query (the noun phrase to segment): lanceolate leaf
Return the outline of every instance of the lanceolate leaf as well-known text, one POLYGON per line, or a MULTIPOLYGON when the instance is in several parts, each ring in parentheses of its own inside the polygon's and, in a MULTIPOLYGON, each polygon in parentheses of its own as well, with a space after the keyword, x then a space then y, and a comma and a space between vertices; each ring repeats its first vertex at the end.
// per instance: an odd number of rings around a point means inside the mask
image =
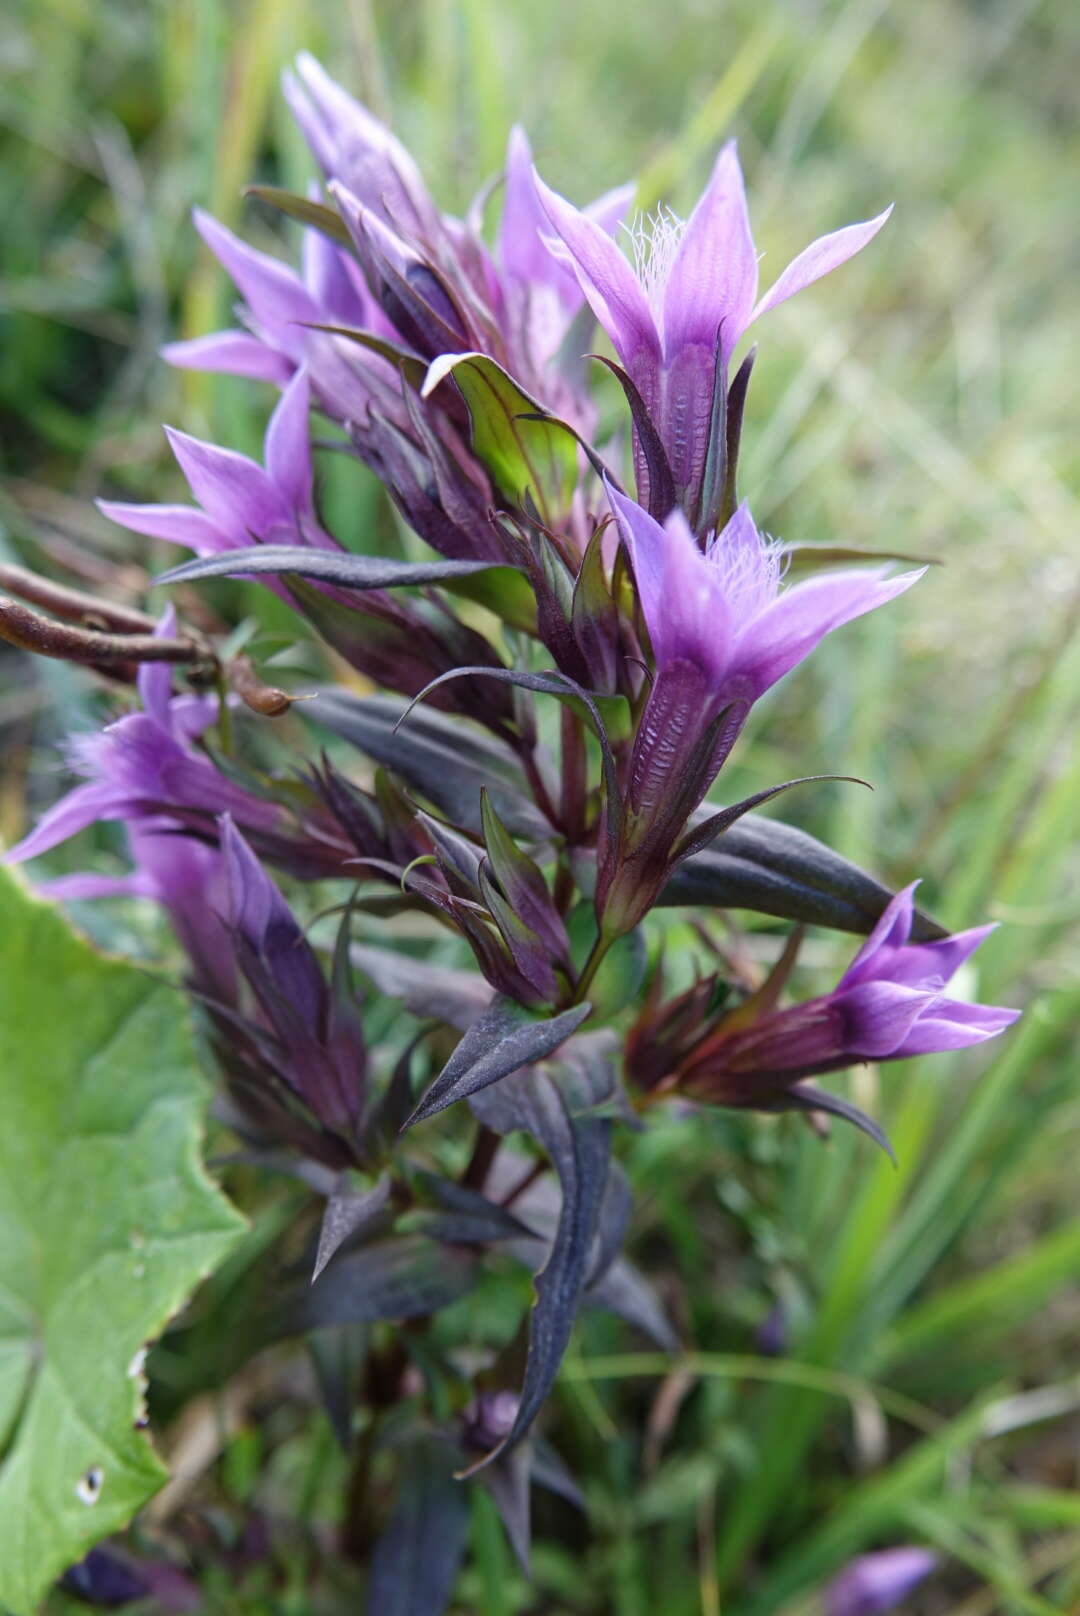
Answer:
POLYGON ((358 590, 374 590, 403 586, 433 584, 491 570, 491 562, 444 559, 415 563, 384 557, 327 551, 305 546, 266 544, 193 559, 170 569, 153 580, 155 584, 166 584, 218 576, 234 576, 258 574, 293 574, 358 590))
POLYGON ((313 1284, 318 1279, 323 1270, 345 1242, 365 1228, 371 1228, 379 1221, 389 1201, 391 1186, 389 1176, 384 1174, 371 1190, 361 1193, 336 1189, 327 1200, 322 1221, 312 1280, 313 1284))
MULTIPOLYGON (((518 669, 471 666, 452 670, 432 681, 414 697, 402 717, 401 722, 411 717, 414 708, 433 690, 447 681, 467 676, 491 678, 539 693, 550 694, 573 705, 580 705, 600 745, 608 810, 607 817, 610 826, 615 826, 621 809, 621 797, 614 758, 605 723, 595 697, 567 675, 555 670, 539 672, 518 669)), ((493 791, 490 798, 498 805, 493 791)), ((499 811, 505 821, 506 816, 500 807, 499 811)))
POLYGON ((535 1279, 536 1301, 530 1321, 529 1343, 521 1398, 513 1427, 501 1444, 471 1468, 479 1469, 520 1442, 527 1433, 555 1379, 572 1330, 594 1249, 610 1162, 611 1120, 598 1109, 611 1102, 612 1076, 609 1063, 574 1062, 555 1073, 545 1069, 524 1074, 515 1081, 517 1107, 528 1128, 543 1144, 559 1177, 563 1197, 558 1222, 545 1266, 535 1279))
POLYGON ((468 1492, 453 1476, 455 1457, 450 1445, 434 1436, 414 1439, 406 1450, 396 1505, 373 1554, 365 1608, 374 1616, 440 1616, 449 1603, 465 1547, 469 1509, 468 1492))
POLYGON ((920 566, 938 566, 942 564, 938 558, 902 552, 872 550, 863 548, 805 543, 795 543, 784 547, 788 576, 806 573, 825 566, 864 564, 870 562, 899 562, 920 566))
POLYGON ((336 689, 318 695, 304 704, 304 716, 320 723, 402 777, 408 785, 433 803, 452 823, 479 834, 481 828, 480 791, 486 786, 500 817, 513 834, 541 842, 552 834, 550 825, 533 803, 522 768, 507 746, 473 726, 430 710, 411 712, 412 703, 388 696, 359 697, 336 689), (409 723, 398 728, 406 711, 410 714, 409 723))
POLYGON ((141 1402, 141 1352, 241 1234, 242 1222, 210 1183, 198 1157, 203 1090, 182 1001, 172 989, 126 964, 99 956, 69 930, 56 909, 30 897, 8 873, 0 871, 0 1097, 0 1445, 7 1449, 0 1467, 0 1606, 18 1616, 32 1616, 50 1583, 96 1541, 121 1528, 168 1477, 137 1423, 141 1402))
POLYGON ((421 1170, 415 1174, 415 1188, 434 1209, 417 1214, 420 1228, 432 1238, 469 1245, 531 1237, 533 1232, 511 1212, 475 1190, 421 1170))
POLYGON ((626 1258, 618 1256, 603 1276, 587 1288, 582 1299, 585 1304, 612 1312, 640 1331, 663 1350, 674 1353, 679 1351, 680 1342, 654 1290, 641 1272, 626 1258))
POLYGON ((584 1021, 592 1009, 588 1003, 577 1005, 550 1019, 540 1020, 510 1000, 498 997, 486 1012, 469 1029, 411 1117, 408 1126, 428 1118, 456 1102, 553 1053, 584 1021))
POLYGON ((372 945, 352 943, 349 955, 358 969, 367 976, 381 993, 400 999, 412 1014, 444 1022, 463 1031, 474 1022, 490 1003, 492 989, 476 974, 372 945))
MULTIPOLYGON (((659 905, 703 905, 748 909, 771 916, 867 935, 893 896, 889 889, 812 836, 781 821, 748 813, 724 833, 718 845, 695 853, 680 864, 658 898, 659 905)), ((916 912, 911 940, 930 941, 946 934, 933 920, 916 912)))
POLYGON ((574 434, 561 422, 547 414, 492 358, 480 353, 447 353, 433 361, 423 385, 422 396, 428 396, 446 377, 452 377, 465 399, 472 425, 472 447, 505 498, 520 508, 530 495, 547 523, 557 519, 569 507, 577 476, 577 446, 574 434))
POLYGON ((416 1234, 383 1238, 340 1255, 329 1270, 311 1285, 304 1274, 286 1286, 269 1308, 264 1335, 269 1341, 336 1325, 415 1318, 434 1312, 461 1298, 470 1289, 474 1275, 474 1261, 464 1253, 448 1250, 416 1234))
POLYGON ((421 386, 427 368, 424 362, 406 349, 375 334, 362 329, 329 324, 313 324, 308 328, 347 340, 376 354, 395 366, 400 370, 411 387, 417 389, 421 386))

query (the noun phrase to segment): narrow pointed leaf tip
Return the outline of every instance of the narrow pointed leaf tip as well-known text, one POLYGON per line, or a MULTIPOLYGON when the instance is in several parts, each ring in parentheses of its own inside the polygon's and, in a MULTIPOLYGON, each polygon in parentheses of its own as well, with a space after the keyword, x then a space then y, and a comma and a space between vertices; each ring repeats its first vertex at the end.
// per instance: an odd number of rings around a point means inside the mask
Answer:
POLYGON ((588 1002, 573 1007, 548 1020, 540 1021, 512 1001, 500 998, 471 1026, 407 1123, 405 1129, 430 1118, 450 1105, 497 1082, 525 1066, 549 1057, 587 1018, 592 1008, 588 1002))
POLYGON ((384 1174, 370 1191, 359 1193, 344 1189, 336 1189, 327 1200, 322 1221, 311 1282, 314 1284, 333 1257, 347 1241, 364 1229, 374 1227, 378 1222, 389 1201, 391 1189, 390 1177, 384 1174))

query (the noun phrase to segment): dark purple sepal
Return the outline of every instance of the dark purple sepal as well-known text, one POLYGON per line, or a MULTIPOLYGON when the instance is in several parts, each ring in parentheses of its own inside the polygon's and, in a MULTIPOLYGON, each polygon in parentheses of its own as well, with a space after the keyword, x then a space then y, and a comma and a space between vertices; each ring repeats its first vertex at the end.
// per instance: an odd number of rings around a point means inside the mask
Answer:
POLYGON ((614 361, 602 355, 595 354, 588 356, 601 363, 615 375, 625 395, 633 421, 639 484, 644 482, 645 486, 638 489, 638 502, 658 521, 663 521, 676 504, 676 483, 671 464, 659 431, 638 388, 624 369, 614 361))
POLYGON ((619 614, 606 577, 603 554, 604 528, 597 527, 585 551, 574 589, 571 607, 571 626, 587 675, 588 684, 595 692, 615 694, 618 689, 619 653, 623 632, 619 614))
POLYGON ((713 814, 690 830, 677 846, 673 855, 672 867, 707 847, 746 814, 789 789, 811 783, 833 782, 856 783, 873 790, 869 783, 855 777, 824 774, 792 779, 761 791, 713 814))
POLYGON ((885 1152, 894 1166, 898 1165, 896 1155, 886 1134, 876 1122, 858 1107, 843 1097, 803 1082, 789 1089, 780 1097, 761 1108, 776 1111, 797 1110, 806 1113, 824 1113, 847 1121, 869 1137, 885 1152))
POLYGON ((563 920, 553 901, 543 874, 538 865, 518 846, 499 817, 485 789, 481 797, 481 811, 484 842, 492 872, 508 904, 518 917, 540 938, 553 961, 570 968, 570 946, 563 920))

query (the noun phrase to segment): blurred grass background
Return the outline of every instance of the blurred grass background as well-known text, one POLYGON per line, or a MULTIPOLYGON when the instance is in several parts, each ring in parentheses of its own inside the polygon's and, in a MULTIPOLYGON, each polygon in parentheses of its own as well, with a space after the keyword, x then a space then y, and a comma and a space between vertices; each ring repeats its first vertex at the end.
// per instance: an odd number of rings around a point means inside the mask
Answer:
MULTIPOLYGON (((767 710, 738 769, 751 787, 817 766, 871 779, 874 795, 827 787, 796 810, 844 852, 897 881, 925 875, 925 903, 953 925, 1004 922, 979 959, 981 996, 1029 1008, 989 1060, 937 1060, 853 1078, 894 1138, 898 1171, 852 1134, 823 1146, 800 1129, 727 1118, 668 1123, 631 1142, 629 1163, 640 1197, 634 1243, 701 1352, 677 1384, 603 1319, 585 1328, 553 1409, 552 1434, 582 1477, 592 1516, 589 1533, 541 1514, 534 1589, 516 1577, 482 1494, 458 1610, 488 1616, 521 1611, 814 1616, 824 1580, 856 1552, 894 1542, 930 1542, 943 1568, 906 1608, 967 1616, 1080 1609, 1080 1220, 1075 1201, 1080 1105, 1076 1066, 1080 671, 1076 428, 1080 10, 1066 0, 630 0, 618 11, 561 1, 514 9, 486 0, 249 0, 43 0, 15 7, 0 36, 0 548, 9 557, 93 574, 95 554, 134 564, 130 539, 95 516, 90 497, 183 498, 158 423, 165 419, 248 451, 257 446, 271 401, 257 386, 175 374, 155 358, 161 341, 225 324, 231 292, 188 224, 194 201, 266 246, 281 227, 240 197, 255 177, 300 188, 311 169, 276 92, 278 70, 298 47, 309 48, 407 139, 443 205, 458 208, 499 165, 509 123, 527 125, 545 177, 579 201, 636 173, 642 201, 689 210, 720 139, 738 134, 765 277, 815 234, 897 203, 889 228, 861 258, 769 320, 752 390, 742 478, 760 521, 782 537, 916 552, 942 562, 902 604, 831 641, 767 710), (783 1354, 766 1356, 760 1327, 783 1320, 783 1354)), ((1 661, 0 720, 7 740, 0 827, 8 840, 24 827, 31 764, 98 699, 62 665, 29 670, 12 654, 1 661)), ((324 496, 340 537, 361 548, 382 507, 365 473, 339 460, 324 469, 324 496)), ((325 1494, 266 1448, 248 1466, 259 1505, 319 1513, 325 1494)), ((221 1611, 307 1609, 227 1586, 221 1611)))

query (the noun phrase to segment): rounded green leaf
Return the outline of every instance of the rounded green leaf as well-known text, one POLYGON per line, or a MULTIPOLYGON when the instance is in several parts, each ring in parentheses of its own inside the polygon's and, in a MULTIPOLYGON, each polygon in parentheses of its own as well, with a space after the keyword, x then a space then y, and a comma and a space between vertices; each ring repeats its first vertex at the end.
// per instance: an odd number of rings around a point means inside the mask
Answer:
POLYGON ((31 1616, 52 1580, 98 1540, 122 1527, 168 1477, 142 1428, 142 1351, 235 1242, 244 1224, 204 1173, 199 1149, 204 1096, 182 995, 129 964, 101 956, 71 930, 55 907, 34 898, 8 873, 0 869, 0 1194, 0 1531, 0 1606, 19 1616, 31 1616))

